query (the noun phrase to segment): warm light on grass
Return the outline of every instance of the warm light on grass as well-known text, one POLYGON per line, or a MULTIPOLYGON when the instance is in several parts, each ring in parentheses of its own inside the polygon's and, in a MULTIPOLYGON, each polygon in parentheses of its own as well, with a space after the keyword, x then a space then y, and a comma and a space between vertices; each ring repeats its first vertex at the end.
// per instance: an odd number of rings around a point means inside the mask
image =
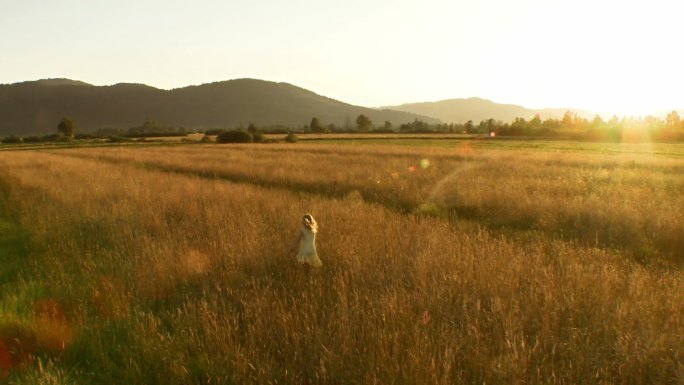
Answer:
POLYGON ((662 384, 682 382, 684 283, 676 254, 665 246, 681 223, 682 158, 623 155, 521 153, 505 149, 485 152, 466 146, 442 149, 365 146, 251 145, 121 149, 94 149, 1 153, 3 204, 13 209, 9 224, 27 233, 23 275, 11 275, 18 286, 28 276, 35 289, 20 300, 1 293, 2 319, 15 320, 1 337, 22 331, 34 341, 23 368, 9 373, 11 380, 109 384, 132 383, 430 383, 597 383, 662 384), (291 249, 301 214, 311 212, 319 222, 318 251, 325 267, 314 272, 298 268, 291 249), (627 242, 644 230, 646 245, 627 242), (634 261, 637 253, 648 263, 634 261))
POLYGON ((684 213, 671 207, 684 207, 684 194, 680 194, 684 164, 680 159, 654 156, 647 152, 634 154, 629 147, 621 153, 603 155, 538 151, 533 153, 512 152, 505 150, 477 150, 467 141, 450 148, 345 147, 325 145, 315 147, 300 145, 237 147, 205 146, 201 152, 190 148, 162 148, 101 150, 89 149, 70 151, 68 155, 106 160, 111 162, 143 165, 150 168, 251 183, 267 187, 281 187, 336 197, 357 191, 365 200, 408 212, 430 207, 455 220, 476 219, 489 227, 540 231, 552 236, 573 239, 585 244, 625 248, 638 258, 647 260, 656 255, 684 259, 684 239, 678 236, 684 213))

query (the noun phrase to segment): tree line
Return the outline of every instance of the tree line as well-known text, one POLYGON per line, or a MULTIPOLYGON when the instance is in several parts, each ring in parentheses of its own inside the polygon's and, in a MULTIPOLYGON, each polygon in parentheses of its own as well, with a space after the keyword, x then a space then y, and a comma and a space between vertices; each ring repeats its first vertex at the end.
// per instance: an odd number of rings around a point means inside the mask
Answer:
POLYGON ((536 115, 528 120, 522 117, 515 118, 511 123, 493 119, 482 120, 477 124, 471 120, 463 123, 437 124, 429 124, 418 119, 395 127, 388 120, 381 125, 377 126, 365 115, 359 115, 356 121, 357 125, 352 129, 340 129, 332 125, 325 126, 317 118, 313 118, 310 125, 304 129, 315 133, 352 131, 357 132, 439 133, 449 133, 480 134, 489 135, 494 132, 497 136, 532 137, 562 137, 572 139, 620 141, 626 139, 646 139, 670 141, 675 140, 684 140, 684 122, 677 111, 672 111, 663 119, 652 116, 640 117, 620 117, 614 116, 608 120, 604 120, 600 115, 595 115, 592 119, 588 119, 568 110, 561 119, 553 118, 542 119, 540 115, 536 115))
MULTIPOLYGON (((416 119, 412 122, 394 126, 389 120, 377 126, 368 116, 362 114, 358 115, 353 126, 348 121, 343 127, 331 123, 326 125, 318 117, 313 117, 308 125, 296 128, 280 126, 257 127, 252 123, 246 128, 195 130, 209 135, 218 135, 225 132, 242 131, 251 135, 253 141, 262 141, 262 134, 319 133, 455 133, 490 135, 494 133, 498 136, 556 138, 610 141, 635 140, 684 141, 684 122, 677 111, 672 111, 663 119, 652 116, 640 117, 613 117, 606 121, 598 115, 588 119, 568 110, 561 119, 553 118, 542 119, 538 114, 528 120, 520 116, 511 122, 492 119, 483 120, 476 124, 472 120, 462 123, 432 124, 416 119)), ((56 133, 39 137, 35 136, 19 137, 14 136, 3 138, 1 143, 21 143, 63 141, 76 139, 119 138, 123 139, 170 136, 184 136, 188 134, 184 128, 177 129, 148 119, 140 126, 123 129, 102 128, 90 133, 78 133, 75 122, 64 117, 58 124, 56 133)))
POLYGON ((477 133, 484 134, 494 132, 498 135, 509 136, 555 137, 565 137, 573 139, 620 141, 645 139, 658 140, 684 140, 684 124, 677 111, 671 111, 664 120, 653 116, 639 117, 620 117, 614 116, 608 120, 604 120, 599 114, 590 119, 585 118, 568 110, 561 119, 550 118, 543 120, 538 114, 529 120, 522 118, 516 118, 513 122, 505 123, 491 119, 485 120, 476 125, 471 121, 465 123, 462 130, 468 133, 477 133))
POLYGON ((115 128, 102 128, 89 132, 79 132, 76 124, 71 118, 63 117, 57 126, 56 132, 42 136, 32 135, 23 137, 15 136, 5 137, 0 140, 3 143, 23 143, 58 142, 64 142, 73 140, 94 139, 109 139, 113 141, 123 141, 128 139, 158 137, 181 136, 187 136, 188 132, 182 127, 177 129, 173 127, 156 122, 150 119, 146 119, 140 126, 132 127, 127 129, 115 128))
POLYGON ((356 126, 340 128, 332 124, 326 126, 319 119, 314 117, 309 125, 304 127, 304 131, 316 133, 337 132, 420 133, 439 133, 488 134, 494 133, 498 136, 531 137, 562 137, 572 139, 619 141, 625 139, 639 139, 639 135, 644 137, 640 139, 664 140, 684 140, 684 122, 677 111, 672 111, 663 119, 652 116, 640 117, 620 117, 614 116, 608 120, 604 120, 600 115, 595 115, 592 119, 588 119, 568 110, 561 119, 553 118, 542 119, 541 115, 536 115, 529 119, 519 117, 510 122, 492 119, 483 120, 477 123, 470 120, 464 123, 430 124, 418 119, 395 127, 387 120, 381 125, 377 125, 364 115, 359 115, 356 120, 356 126))

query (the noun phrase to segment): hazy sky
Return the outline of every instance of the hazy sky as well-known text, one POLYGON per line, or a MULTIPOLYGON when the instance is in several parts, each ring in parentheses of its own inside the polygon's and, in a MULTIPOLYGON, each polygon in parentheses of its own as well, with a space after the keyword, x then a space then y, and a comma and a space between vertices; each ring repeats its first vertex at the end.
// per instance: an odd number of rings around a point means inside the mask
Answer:
POLYGON ((618 1, 588 0, 339 0, 199 0, 189 1, 161 0, 0 0, 0 84, 45 78, 66 77, 101 86, 122 82, 142 83, 165 89, 245 77, 288 82, 333 98, 358 105, 376 106, 474 96, 532 107, 573 107, 635 115, 684 107, 684 47, 682 43, 683 5, 677 0, 618 1))

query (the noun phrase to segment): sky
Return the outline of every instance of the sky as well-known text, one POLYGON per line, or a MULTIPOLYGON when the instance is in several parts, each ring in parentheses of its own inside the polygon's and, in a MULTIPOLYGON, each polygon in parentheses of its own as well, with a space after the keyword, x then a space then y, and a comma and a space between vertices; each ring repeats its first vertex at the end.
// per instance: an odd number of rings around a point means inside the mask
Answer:
POLYGON ((370 107, 456 98, 477 97, 534 108, 582 108, 605 114, 642 115, 684 108, 684 47, 681 43, 684 4, 677 0, 469 0, 201 0, 187 1, 165 0, 0 0, 0 84, 51 78, 68 78, 96 85, 142 83, 159 88, 168 89, 239 78, 251 78, 287 82, 348 103, 370 107))

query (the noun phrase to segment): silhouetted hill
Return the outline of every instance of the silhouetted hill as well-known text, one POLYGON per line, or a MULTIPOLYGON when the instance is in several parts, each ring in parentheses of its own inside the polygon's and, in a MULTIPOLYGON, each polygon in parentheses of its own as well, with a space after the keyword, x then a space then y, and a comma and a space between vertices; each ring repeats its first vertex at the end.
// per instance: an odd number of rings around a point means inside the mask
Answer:
POLYGON ((390 109, 408 112, 435 117, 446 123, 464 123, 471 119, 476 124, 483 120, 487 120, 491 118, 505 122, 510 122, 519 117, 524 118, 528 120, 537 114, 541 115, 542 119, 551 118, 561 118, 566 111, 572 111, 589 118, 593 116, 591 112, 574 109, 553 109, 549 108, 540 110, 529 109, 518 105, 504 104, 500 104, 484 99, 474 97, 466 99, 452 99, 434 102, 412 103, 395 106, 385 107, 390 109))
POLYGON ((61 78, 57 78, 53 79, 44 79, 35 81, 31 81, 20 83, 25 85, 30 84, 46 86, 92 86, 92 85, 84 82, 73 80, 61 78))
POLYGON ((0 136, 54 133, 62 117, 68 117, 75 122, 79 131, 90 131, 100 128, 127 128, 140 126, 147 118, 173 127, 198 128, 226 128, 253 123, 259 126, 279 125, 300 126, 310 123, 312 117, 316 117, 325 125, 332 123, 343 128, 346 124, 354 128, 356 117, 360 114, 368 115, 378 127, 389 121, 396 125, 420 119, 427 122, 437 122, 436 119, 399 111, 379 110, 352 105, 328 98, 289 84, 250 79, 241 79, 180 88, 167 91, 139 84, 118 84, 110 86, 93 86, 82 82, 65 79, 49 79, 0 86, 0 136))

